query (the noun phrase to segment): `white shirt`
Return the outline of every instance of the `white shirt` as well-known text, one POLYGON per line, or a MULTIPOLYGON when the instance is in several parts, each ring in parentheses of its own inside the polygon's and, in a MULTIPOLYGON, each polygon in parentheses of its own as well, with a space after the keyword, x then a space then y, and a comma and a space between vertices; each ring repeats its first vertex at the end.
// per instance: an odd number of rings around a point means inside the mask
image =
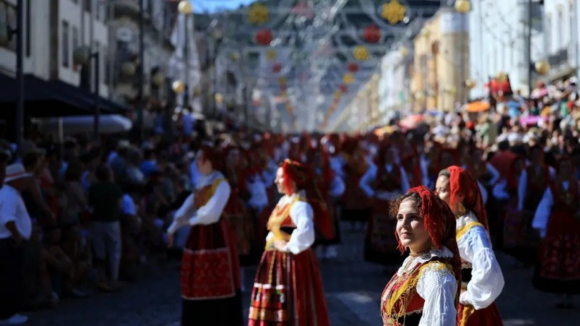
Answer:
MULTIPOLYGON (((194 206, 194 193, 189 196, 175 214, 173 222, 169 228, 167 233, 174 234, 180 228, 186 225, 194 226, 195 225, 210 225, 218 222, 228 201, 231 191, 229 183, 225 181, 221 181, 218 185, 213 195, 205 205, 196 210, 194 206)), ((211 173, 212 174, 200 176, 196 189, 200 189, 204 187, 212 184, 215 180, 220 178, 225 180, 224 176, 219 172, 215 171, 211 173)))
MULTIPOLYGON (((487 231, 482 226, 475 226, 470 229, 457 241, 460 255, 462 259, 472 264, 471 280, 468 282, 467 291, 463 292, 460 297, 460 303, 471 305, 477 310, 486 308, 494 302, 501 293, 505 284, 503 274, 494 253, 487 231)), ((470 211, 468 214, 458 218, 456 223, 458 231, 464 227, 470 222, 477 222, 477 217, 470 211)))
POLYGON ((6 239, 12 237, 11 232, 6 227, 7 222, 15 222, 16 228, 24 239, 29 239, 31 235, 32 229, 31 220, 21 196, 17 190, 8 184, 4 184, 0 191, 0 239, 6 239))
MULTIPOLYGON (((425 300, 420 321, 418 326, 455 326, 457 322, 456 320, 457 312, 455 305, 455 297, 457 293, 458 284, 452 272, 446 268, 435 268, 438 266, 429 264, 422 271, 419 277, 416 289, 419 296, 425 300)), ((440 249, 434 249, 429 252, 417 257, 408 256, 405 260, 402 266, 397 272, 397 276, 402 276, 404 272, 413 270, 417 265, 430 261, 435 257, 444 258, 449 258, 453 257, 453 253, 444 246, 440 249)), ((382 301, 387 300, 383 296, 382 301)))
MULTIPOLYGON (((292 221, 296 227, 285 247, 285 251, 290 252, 296 255, 311 247, 315 240, 315 230, 313 220, 313 211, 311 206, 307 202, 301 201, 296 201, 291 206, 289 214, 292 221)), ((293 203, 296 194, 290 196, 284 195, 278 203, 277 206, 283 206, 293 203)), ((270 231, 265 240, 267 241, 271 240, 275 235, 270 231)))
MULTIPOLYGON (((541 237, 544 238, 547 232, 548 224, 554 202, 553 195, 550 187, 547 187, 539 204, 536 210, 532 224, 533 228, 539 231, 541 237)), ((570 182, 565 181, 561 183, 565 191, 570 187, 570 182)))
MULTIPOLYGON (((407 176, 406 171, 399 165, 399 173, 401 177, 401 186, 399 190, 394 192, 389 193, 382 191, 377 192, 371 188, 369 184, 377 179, 378 172, 378 168, 376 165, 372 165, 366 172, 360 180, 359 185, 362 189, 369 197, 373 197, 376 195, 383 199, 389 200, 397 197, 402 194, 406 193, 410 189, 410 185, 407 176)), ((396 165, 388 164, 384 166, 385 171, 390 173, 396 165)))
POLYGON ((135 204, 132 197, 128 194, 124 194, 122 198, 121 209, 124 214, 129 215, 137 215, 137 212, 135 204))

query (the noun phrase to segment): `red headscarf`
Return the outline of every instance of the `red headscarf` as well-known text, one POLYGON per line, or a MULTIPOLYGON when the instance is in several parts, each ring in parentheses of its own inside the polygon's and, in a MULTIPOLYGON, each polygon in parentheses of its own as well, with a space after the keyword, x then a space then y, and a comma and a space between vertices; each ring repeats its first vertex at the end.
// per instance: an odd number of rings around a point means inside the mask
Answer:
POLYGON ((461 204, 467 209, 473 212, 476 216, 479 222, 489 231, 487 216, 481 193, 477 182, 469 173, 459 166, 452 166, 447 168, 450 174, 449 180, 450 190, 450 206, 453 211, 457 211, 457 207, 461 204), (460 196, 464 196, 462 202, 460 202, 460 196))
MULTIPOLYGON (((436 249, 440 249, 443 245, 450 250, 453 254, 451 261, 455 278, 460 282, 461 278, 461 260, 456 239, 456 219, 453 213, 445 202, 439 198, 436 194, 426 187, 422 185, 410 189, 407 194, 415 193, 419 195, 421 199, 421 205, 420 214, 423 218, 424 227, 430 235, 432 246, 436 249)), ((403 253, 404 249, 399 240, 399 248, 403 253)), ((398 240, 398 233, 396 235, 398 240)))
POLYGON ((223 157, 223 153, 219 150, 212 146, 208 144, 204 144, 200 147, 199 151, 204 154, 199 158, 204 161, 209 160, 212 165, 212 169, 222 172, 225 170, 225 163, 223 157))
POLYGON ((320 193, 316 186, 315 179, 309 168, 298 162, 286 159, 282 165, 282 169, 284 177, 284 187, 288 195, 292 195, 294 191, 292 184, 293 181, 296 190, 304 190, 306 193, 306 200, 312 207, 314 215, 314 223, 317 230, 321 232, 326 239, 332 238, 333 234, 333 229, 331 220, 325 200, 320 193))

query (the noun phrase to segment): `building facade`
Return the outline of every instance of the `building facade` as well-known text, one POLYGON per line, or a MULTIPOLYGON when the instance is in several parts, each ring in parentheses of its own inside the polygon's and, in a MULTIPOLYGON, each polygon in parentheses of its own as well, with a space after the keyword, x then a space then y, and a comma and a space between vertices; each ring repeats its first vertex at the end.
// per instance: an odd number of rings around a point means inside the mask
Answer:
MULTIPOLYGON (((24 0, 24 38, 24 73, 37 77, 43 80, 58 80, 74 86, 81 86, 81 67, 73 63, 73 52, 80 47, 90 47, 92 51, 98 51, 104 54, 108 53, 108 34, 106 8, 99 1, 83 0, 70 0, 44 1, 24 0)), ((11 37, 9 44, 0 46, 0 72, 9 76, 14 76, 16 68, 16 37, 11 37)), ((6 17, 11 30, 16 28, 16 0, 0 0, 0 16, 6 17)), ((102 97, 109 97, 106 70, 107 55, 100 55, 100 62, 101 73, 99 92, 102 97)), ((94 79, 89 86, 94 89, 94 79)), ((93 62, 91 68, 95 68, 93 62)))
POLYGON ((464 86, 469 74, 469 48, 467 22, 467 15, 456 12, 453 8, 441 8, 435 16, 425 23, 421 31, 413 40, 414 51, 413 56, 413 64, 414 68, 411 77, 410 88, 414 98, 414 111, 430 110, 449 111, 454 109, 457 103, 464 102, 467 96, 467 91, 464 86))
POLYGON ((580 23, 577 19, 580 13, 578 1, 572 0, 553 0, 549 1, 544 1, 543 16, 543 26, 544 30, 543 37, 543 41, 545 52, 545 59, 549 62, 551 67, 550 71, 544 78, 549 82, 554 82, 578 75, 579 64, 578 39, 580 31, 580 23))
POLYGON ((413 73, 413 48, 409 49, 405 46, 404 50, 398 49, 387 52, 383 58, 380 67, 380 75, 378 88, 379 96, 378 110, 380 124, 386 124, 389 120, 401 116, 401 113, 408 111, 412 108, 412 97, 410 91, 410 86, 411 78, 409 78, 413 73))
MULTIPOLYGON (((477 83, 470 93, 472 98, 483 97, 488 94, 484 84, 489 83, 489 79, 496 76, 500 73, 508 74, 513 89, 527 93, 529 62, 545 58, 545 42, 542 7, 538 2, 533 2, 532 24, 531 61, 528 55, 529 44, 527 35, 528 21, 528 1, 512 0, 497 1, 493 0, 477 0, 471 2, 471 11, 469 15, 470 78, 477 83)), ((561 1, 557 0, 544 1, 545 4, 561 1)))

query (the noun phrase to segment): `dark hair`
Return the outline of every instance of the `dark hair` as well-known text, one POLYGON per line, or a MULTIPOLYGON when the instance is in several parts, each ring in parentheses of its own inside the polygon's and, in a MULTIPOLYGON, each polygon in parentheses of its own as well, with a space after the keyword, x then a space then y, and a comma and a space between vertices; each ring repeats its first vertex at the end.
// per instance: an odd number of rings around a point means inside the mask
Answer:
POLYGON ((451 174, 450 176, 450 171, 448 169, 444 169, 439 172, 438 177, 444 176, 445 177, 450 178, 451 174))
POLYGON ((398 214, 399 207, 403 201, 407 200, 408 199, 413 200, 418 208, 421 209, 422 205, 422 200, 420 195, 416 192, 411 192, 403 195, 397 198, 389 204, 389 216, 393 218, 395 218, 398 214))
POLYGON ((67 181, 80 181, 83 171, 83 165, 79 160, 69 163, 64 175, 64 179, 67 181))
POLYGON ((22 159, 22 163, 25 168, 29 168, 33 167, 37 164, 41 157, 39 153, 35 152, 29 152, 24 155, 22 159))
POLYGON ((112 174, 110 168, 105 164, 101 164, 97 166, 95 173, 96 177, 100 182, 104 182, 111 181, 111 178, 112 174))

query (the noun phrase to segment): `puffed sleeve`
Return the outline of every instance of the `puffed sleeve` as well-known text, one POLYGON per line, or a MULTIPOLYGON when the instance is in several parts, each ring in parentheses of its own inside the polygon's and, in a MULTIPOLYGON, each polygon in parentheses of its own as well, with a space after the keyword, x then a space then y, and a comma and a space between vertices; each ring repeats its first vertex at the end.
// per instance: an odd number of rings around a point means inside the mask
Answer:
POLYGON ((451 272, 441 263, 429 263, 422 271, 417 286, 417 293, 425 300, 422 315, 419 326, 456 326, 457 313, 455 303, 455 297, 457 293, 457 281, 451 272))
POLYGON ((290 210, 290 216, 296 228, 292 233, 290 239, 286 245, 285 250, 290 252, 296 255, 309 248, 314 243, 315 237, 315 231, 313 221, 313 211, 310 205, 303 201, 297 201, 292 206, 290 210))
POLYGON ((488 192, 487 190, 481 182, 477 181, 478 185, 478 186, 480 190, 481 196, 482 194, 483 203, 486 204, 488 199, 488 192))
POLYGON ((365 192, 368 197, 373 197, 375 192, 370 186, 370 182, 375 180, 377 175, 377 166, 373 164, 374 165, 370 165, 368 169, 365 173, 361 178, 359 182, 359 185, 364 192, 365 192))
POLYGON ((501 176, 499 172, 494 166, 489 163, 486 164, 486 168, 487 172, 491 175, 490 181, 489 179, 489 184, 493 185, 499 180, 501 176))
POLYGON ((332 182, 330 193, 331 196, 336 198, 342 196, 345 190, 345 185, 341 177, 337 175, 335 175, 332 182))
POLYGON ((195 225, 199 224, 206 225, 212 224, 218 222, 228 201, 231 192, 231 188, 228 182, 222 180, 217 187, 214 194, 206 204, 198 209, 195 215, 189 219, 189 225, 195 225))
POLYGON ((550 188, 548 187, 545 191, 541 200, 536 210, 532 224, 532 227, 540 232, 540 236, 545 238, 548 223, 551 211, 553 204, 553 196, 550 188))
POLYGON ((482 227, 477 226, 472 228, 464 235, 459 239, 458 244, 462 258, 468 261, 472 264, 472 268, 471 279, 468 284, 467 291, 463 292, 460 297, 460 303, 467 305, 471 305, 477 310, 484 309, 493 303, 501 293, 505 283, 502 271, 493 251, 487 231, 482 227))
POLYGON ((523 170, 519 178, 518 189, 518 211, 522 211, 523 210, 524 200, 526 196, 527 188, 528 175, 526 170, 523 170))
POLYGON ((173 234, 180 228, 188 224, 188 218, 194 211, 194 194, 191 194, 174 214, 174 218, 172 223, 168 229, 168 233, 173 234))
POLYGON ((407 174, 403 167, 400 167, 401 183, 401 189, 400 189, 402 193, 406 193, 410 188, 410 184, 408 179, 407 174))

